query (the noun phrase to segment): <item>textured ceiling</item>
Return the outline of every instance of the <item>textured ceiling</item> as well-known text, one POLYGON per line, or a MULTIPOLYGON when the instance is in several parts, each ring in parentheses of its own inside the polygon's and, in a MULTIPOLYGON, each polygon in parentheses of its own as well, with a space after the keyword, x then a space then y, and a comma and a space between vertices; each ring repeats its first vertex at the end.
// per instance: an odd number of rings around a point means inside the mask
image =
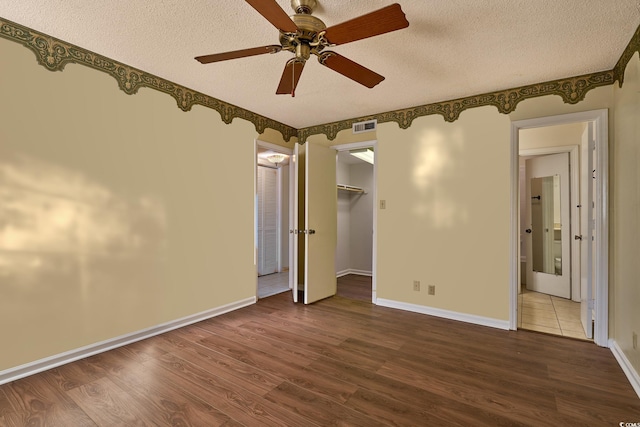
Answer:
MULTIPOLYGON (((0 0, 0 17, 10 20, 219 99, 298 128, 574 76, 612 69, 640 23, 640 0, 398 0, 411 25, 406 29, 331 48, 337 52, 385 76, 386 80, 372 89, 368 89, 320 65, 313 57, 305 68, 294 97, 274 94, 285 64, 292 54, 283 52, 203 65, 194 60, 195 56, 278 43, 278 31, 243 0, 112 0, 107 2, 79 0, 0 0)), ((330 26, 389 5, 394 1, 349 0, 321 0, 314 14, 330 26)), ((293 13, 289 0, 277 0, 286 13, 293 13)))

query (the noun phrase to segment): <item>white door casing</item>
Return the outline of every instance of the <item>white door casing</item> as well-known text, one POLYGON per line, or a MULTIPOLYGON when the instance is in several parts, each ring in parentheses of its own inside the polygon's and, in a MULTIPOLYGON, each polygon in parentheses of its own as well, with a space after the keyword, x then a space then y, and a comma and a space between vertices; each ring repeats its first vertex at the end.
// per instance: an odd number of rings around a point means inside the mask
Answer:
POLYGON ((369 140, 360 142, 345 144, 334 145, 330 147, 338 151, 347 151, 357 149, 372 148, 374 153, 373 176, 374 185, 373 186, 373 217, 372 268, 372 303, 377 304, 377 233, 377 185, 378 149, 376 140, 369 140))
MULTIPOLYGON (((517 330, 517 314, 519 275, 519 191, 518 187, 519 171, 519 130, 523 129, 582 122, 591 122, 594 126, 594 137, 596 144, 593 154, 595 160, 593 169, 598 170, 594 182, 594 209, 595 237, 591 262, 594 269, 593 275, 594 299, 594 343, 600 346, 608 348, 608 291, 608 261, 608 223, 609 219, 608 204, 608 182, 609 176, 608 153, 608 109, 590 111, 514 121, 511 126, 511 222, 510 233, 511 237, 510 248, 511 255, 510 270, 510 312, 509 319, 510 329, 517 330)), ((580 166, 585 167, 583 158, 580 166)))
POLYGON ((583 166, 581 172, 581 182, 584 184, 581 186, 580 203, 581 222, 580 233, 581 243, 580 247, 581 259, 581 280, 580 287, 581 291, 580 295, 581 305, 581 322, 587 338, 593 338, 592 316, 593 306, 593 263, 590 262, 593 256, 594 207, 593 198, 593 153, 595 146, 593 123, 588 123, 582 137, 582 150, 583 166))
MULTIPOLYGON (((280 166, 280 170, 284 167, 289 167, 289 175, 291 176, 293 156, 293 150, 285 147, 256 139, 254 142, 254 156, 255 160, 254 175, 254 244, 255 248, 254 253, 254 264, 258 270, 258 248, 259 244, 258 231, 259 216, 258 199, 258 158, 258 154, 259 148, 266 149, 270 151, 287 155, 290 159, 289 166, 280 166)), ((293 284, 293 268, 291 268, 293 260, 293 235, 289 234, 289 287, 291 288, 293 284)), ((289 228, 292 229, 292 210, 293 208, 291 188, 293 188, 293 180, 289 179, 290 188, 289 191, 289 222, 289 228)), ((280 245, 281 243, 280 236, 278 233, 278 267, 280 267, 280 245)), ((258 282, 256 279, 256 298, 258 294, 258 282)), ((288 214, 280 211, 280 215, 286 215, 288 214)), ((278 187, 280 190, 281 186, 279 181, 278 187)), ((278 200, 278 206, 280 206, 280 200, 278 200)), ((280 218, 277 223, 280 224, 280 218)))
POLYGON ((293 253, 292 268, 293 274, 292 293, 293 301, 297 303, 299 295, 299 289, 304 290, 304 241, 301 242, 302 235, 301 230, 304 230, 304 181, 305 175, 304 171, 306 164, 306 145, 296 144, 294 149, 292 178, 293 184, 293 230, 293 253))

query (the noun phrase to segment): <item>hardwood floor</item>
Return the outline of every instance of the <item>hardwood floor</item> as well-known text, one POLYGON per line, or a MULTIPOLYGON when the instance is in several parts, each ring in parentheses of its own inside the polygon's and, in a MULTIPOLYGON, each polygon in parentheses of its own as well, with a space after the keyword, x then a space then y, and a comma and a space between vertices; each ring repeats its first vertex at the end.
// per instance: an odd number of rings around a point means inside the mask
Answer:
POLYGON ((505 331, 371 305, 370 281, 355 275, 339 279, 339 295, 308 306, 292 303, 289 292, 262 299, 256 304, 215 318, 0 386, 0 426, 136 426, 140 425, 209 426, 324 426, 331 425, 386 426, 391 425, 424 426, 470 425, 475 426, 553 425, 616 426, 621 422, 640 422, 640 401, 609 350, 590 343, 526 331, 505 331))

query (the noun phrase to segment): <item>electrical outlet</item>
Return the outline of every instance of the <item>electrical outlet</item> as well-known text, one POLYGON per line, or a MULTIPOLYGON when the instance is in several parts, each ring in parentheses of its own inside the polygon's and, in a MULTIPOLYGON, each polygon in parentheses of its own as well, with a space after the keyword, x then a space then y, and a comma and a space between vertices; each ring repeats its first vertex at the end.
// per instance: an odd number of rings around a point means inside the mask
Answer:
POLYGON ((413 283, 413 290, 416 291, 420 291, 420 281, 414 280, 413 283))
POLYGON ((428 288, 428 295, 435 295, 435 285, 429 285, 428 288))
POLYGON ((386 209, 386 200, 380 200, 380 209, 386 209))
POLYGON ((638 337, 636 332, 633 332, 632 338, 633 348, 633 349, 637 349, 638 341, 638 337))

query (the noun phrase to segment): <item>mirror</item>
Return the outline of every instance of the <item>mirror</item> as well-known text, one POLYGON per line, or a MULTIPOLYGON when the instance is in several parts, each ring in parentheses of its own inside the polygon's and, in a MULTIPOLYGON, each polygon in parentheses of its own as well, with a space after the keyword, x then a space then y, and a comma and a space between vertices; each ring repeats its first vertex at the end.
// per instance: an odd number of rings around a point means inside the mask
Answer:
POLYGON ((531 209, 532 265, 533 271, 558 275, 562 275, 562 249, 561 226, 560 197, 560 175, 543 177, 531 179, 531 209))

